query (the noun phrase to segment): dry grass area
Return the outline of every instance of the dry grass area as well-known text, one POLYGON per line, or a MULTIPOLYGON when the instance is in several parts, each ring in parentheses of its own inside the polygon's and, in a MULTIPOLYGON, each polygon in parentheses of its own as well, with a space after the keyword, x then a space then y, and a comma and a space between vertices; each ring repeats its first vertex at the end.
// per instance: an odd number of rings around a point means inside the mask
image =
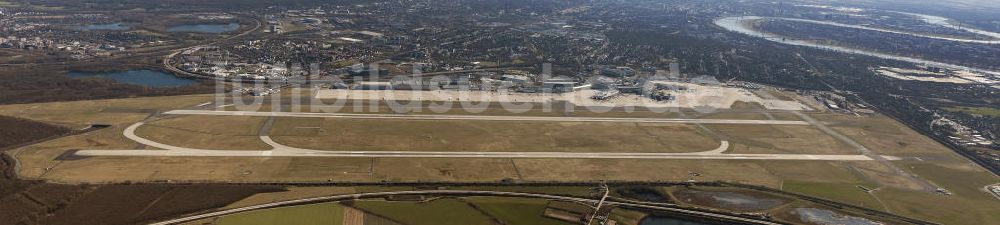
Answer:
POLYGON ((938 222, 950 224, 990 224, 1000 220, 1000 202, 990 194, 985 191, 983 187, 1000 181, 996 176, 985 171, 966 168, 957 168, 949 163, 931 163, 901 162, 900 166, 923 178, 927 179, 937 185, 950 191, 953 195, 931 195, 919 191, 896 188, 889 188, 876 193, 886 204, 892 212, 938 222))
MULTIPOLYGON (((947 196, 916 190, 917 186, 879 163, 869 162, 765 161, 742 160, 530 159, 279 158, 101 157, 64 161, 53 160, 68 149, 131 149, 137 144, 120 136, 124 127, 149 116, 142 109, 164 110, 187 107, 210 101, 212 96, 173 97, 34 104, 30 105, 0 106, 0 115, 15 116, 73 127, 95 122, 113 124, 111 128, 53 140, 27 147, 17 155, 23 166, 19 172, 21 176, 69 183, 167 180, 184 181, 278 182, 285 181, 498 181, 504 179, 532 181, 576 181, 617 180, 640 181, 719 180, 768 186, 891 211, 902 215, 955 224, 981 224, 1000 220, 1000 203, 979 188, 986 184, 1000 182, 997 178, 929 139, 888 118, 812 113, 814 117, 879 154, 918 157, 922 160, 896 162, 898 166, 956 194, 947 196), (884 207, 858 187, 880 188, 874 195, 886 203, 884 207), (939 217, 951 211, 961 216, 939 217)), ((693 125, 677 124, 646 126, 624 123, 584 123, 465 121, 450 122, 359 120, 324 118, 277 118, 271 133, 276 141, 293 146, 332 150, 493 151, 573 151, 688 152, 716 148, 719 142, 693 125)), ((731 153, 826 154, 858 154, 855 150, 811 126, 747 125, 716 125, 705 126, 731 140, 731 153)), ((225 145, 232 140, 241 144, 252 143, 235 138, 255 136, 261 122, 261 118, 187 116, 153 122, 139 131, 141 135, 180 146, 225 145)), ((690 117, 753 119, 768 118, 764 113, 735 111, 704 115, 685 112, 690 117)), ((677 117, 677 114, 663 114, 614 112, 604 115, 646 117, 677 117)), ((781 120, 798 120, 793 114, 771 110, 770 115, 781 120)), ((288 198, 277 195, 247 202, 288 198)), ((302 193, 334 193, 334 190, 311 190, 302 193)), ((575 111, 572 116, 592 116, 575 111)))
POLYGON ((870 117, 859 117, 844 115, 820 114, 813 117, 828 122, 830 127, 855 140, 861 144, 874 151, 882 154, 902 156, 918 156, 926 154, 937 155, 953 155, 950 150, 929 138, 924 136, 889 118, 881 115, 870 117))
POLYGON ((99 149, 130 149, 136 147, 136 143, 127 139, 121 135, 125 127, 123 126, 113 126, 113 127, 102 129, 84 134, 60 138, 26 147, 15 154, 21 165, 18 172, 21 177, 41 178, 53 171, 59 171, 52 169, 58 165, 62 165, 62 161, 54 160, 59 156, 71 149, 84 149, 88 148, 99 149))
POLYGON ((136 134, 147 139, 176 146, 205 149, 232 150, 268 150, 272 148, 261 141, 258 133, 260 128, 266 119, 262 117, 201 116, 200 116, 184 116, 167 118, 149 122, 137 129, 136 134))
POLYGON ((694 152, 718 148, 719 142, 706 135, 702 135, 695 127, 682 124, 658 125, 642 125, 631 123, 527 122, 481 121, 407 121, 356 119, 313 118, 277 118, 270 135, 275 141, 294 147, 329 150, 374 151, 511 151, 534 152, 544 151, 587 152, 694 152))
POLYGON ((732 145, 730 153, 771 154, 858 154, 858 151, 816 128, 811 126, 781 125, 753 125, 731 124, 710 124, 705 126, 728 138, 732 145))
POLYGON ((67 205, 59 209, 55 216, 47 217, 40 220, 38 224, 137 224, 165 218, 175 215, 191 213, 206 209, 221 207, 259 192, 280 191, 281 187, 205 185, 178 186, 162 185, 111 185, 99 187, 67 203, 67 205))
POLYGON ((0 115, 23 118, 43 122, 61 125, 68 127, 83 127, 91 123, 108 124, 114 125, 139 121, 146 117, 154 110, 164 111, 193 106, 214 100, 213 95, 191 95, 189 96, 178 96, 100 100, 28 104, 0 105, 0 115))
POLYGON ((759 164, 768 171, 772 172, 774 176, 779 177, 785 180, 789 180, 799 182, 816 182, 839 183, 861 183, 865 181, 859 174, 853 173, 849 167, 851 163, 843 162, 818 162, 806 163, 795 161, 774 161, 770 162, 759 164))
POLYGON ((372 181, 372 175, 366 172, 354 172, 361 168, 370 168, 370 159, 356 159, 325 158, 309 159, 283 157, 279 158, 235 157, 237 158, 218 157, 98 157, 79 160, 59 162, 57 167, 44 174, 43 178, 56 181, 76 183, 83 182, 107 182, 164 180, 185 181, 244 182, 326 181, 372 181), (320 170, 323 168, 341 169, 339 170, 320 170))
POLYGON ((635 159, 613 160, 585 159, 516 159, 516 164, 523 178, 527 180, 583 180, 587 181, 608 180, 661 181, 683 181, 691 178, 702 181, 711 181, 715 180, 754 184, 779 188, 782 178, 772 175, 773 172, 761 165, 770 162, 733 160, 651 160, 635 159), (693 178, 691 172, 701 174, 693 178))

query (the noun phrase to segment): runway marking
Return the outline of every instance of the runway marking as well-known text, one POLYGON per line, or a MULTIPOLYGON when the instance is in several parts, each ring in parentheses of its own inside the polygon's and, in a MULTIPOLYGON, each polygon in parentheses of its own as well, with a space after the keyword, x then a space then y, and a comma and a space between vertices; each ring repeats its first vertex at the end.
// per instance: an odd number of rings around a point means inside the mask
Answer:
POLYGON ((672 118, 633 118, 589 117, 550 117, 528 116, 487 116, 465 115, 444 115, 440 114, 432 115, 381 114, 328 113, 282 112, 233 111, 186 110, 173 110, 162 113, 169 115, 201 115, 224 116, 248 116, 271 117, 292 117, 315 118, 341 118, 364 119, 389 119, 412 120, 471 120, 494 121, 533 121, 556 122, 610 122, 633 123, 684 123, 707 124, 747 124, 770 125, 811 125, 805 121, 773 120, 751 120, 729 119, 694 119, 672 118))
MULTIPOLYGON (((124 137, 142 144, 164 150, 79 150, 74 153, 81 156, 162 156, 189 157, 361 157, 370 158, 374 157, 393 158, 556 158, 589 159, 708 159, 731 160, 799 160, 836 161, 869 161, 874 159, 868 155, 822 155, 800 154, 725 154, 730 145, 728 141, 722 140, 718 148, 697 152, 673 153, 582 152, 479 152, 457 151, 332 151, 298 148, 284 145, 275 141, 263 133, 259 137, 261 141, 273 148, 269 150, 214 150, 180 147, 154 141, 136 135, 135 131, 145 123, 139 122, 126 128, 123 132, 124 137)), ((541 121, 562 121, 587 122, 591 121, 614 122, 691 123, 717 123, 810 125, 805 121, 743 120, 704 119, 618 118, 568 117, 518 117, 451 115, 402 115, 311 113, 276 112, 211 111, 199 110, 175 110, 164 113, 175 115, 257 116, 371 118, 390 119, 440 119, 541 121)), ((901 160, 897 156, 881 156, 887 160, 901 160)))
MULTIPOLYGON (((637 153, 589 153, 567 152, 535 152, 531 153, 509 152, 493 152, 489 153, 467 152, 447 152, 443 154, 439 152, 361 152, 326 151, 306 152, 282 151, 207 150, 197 150, 193 151, 177 150, 80 150, 75 153, 81 156, 114 156, 177 157, 341 157, 345 158, 354 157, 369 158, 373 157, 386 158, 541 158, 564 159, 690 159, 733 160, 797 160, 820 161, 871 161, 872 159, 863 155, 818 155, 796 154, 712 154, 654 153, 641 154, 637 153)), ((885 156, 889 160, 899 160, 899 157, 885 156)))
MULTIPOLYGON (((452 151, 445 152, 439 151, 424 152, 410 151, 329 151, 297 148, 283 145, 274 141, 268 136, 259 136, 262 141, 274 148, 270 150, 215 150, 188 148, 161 143, 140 137, 134 131, 145 123, 139 122, 126 128, 122 135, 137 142, 165 150, 84 150, 76 151, 75 155, 86 156, 137 156, 180 157, 360 157, 369 158, 373 157, 392 158, 551 158, 594 159, 702 159, 739 160, 806 160, 829 161, 868 161, 873 159, 865 155, 820 155, 798 154, 723 154, 729 147, 729 141, 721 141, 718 148, 706 151, 683 153, 632 153, 610 152, 599 153, 591 152, 474 152, 452 151)), ((899 157, 889 156, 882 156, 888 160, 899 160, 899 157)))

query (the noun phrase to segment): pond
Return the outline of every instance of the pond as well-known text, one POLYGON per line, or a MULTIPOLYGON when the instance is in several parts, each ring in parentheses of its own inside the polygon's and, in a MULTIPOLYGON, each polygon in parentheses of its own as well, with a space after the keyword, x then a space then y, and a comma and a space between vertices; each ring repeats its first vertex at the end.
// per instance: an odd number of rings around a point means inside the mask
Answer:
POLYGON ((742 211, 756 211, 770 209, 784 204, 788 201, 782 199, 770 197, 771 196, 749 192, 710 191, 689 189, 682 189, 674 192, 674 196, 679 200, 687 203, 715 208, 742 211))
POLYGON ((639 225, 710 225, 705 223, 689 221, 675 218, 664 217, 658 216, 649 216, 642 219, 639 225))
POLYGON ((874 225, 885 224, 883 223, 874 221, 864 218, 844 215, 828 210, 812 208, 797 208, 793 210, 793 214, 798 214, 801 220, 807 222, 814 224, 833 225, 874 225))
POLYGON ((240 28, 240 23, 229 23, 227 24, 186 24, 173 26, 168 28, 166 32, 187 33, 224 33, 234 31, 240 28))
POLYGON ((146 86, 151 87, 164 87, 187 86, 197 83, 196 80, 180 78, 166 72, 151 70, 128 70, 130 71, 107 72, 87 72, 71 71, 66 75, 73 78, 78 78, 95 77, 93 76, 108 78, 122 83, 126 83, 146 86))
POLYGON ((76 29, 85 31, 108 30, 128 30, 132 28, 129 25, 121 23, 111 23, 109 24, 97 24, 83 25, 75 27, 76 29))

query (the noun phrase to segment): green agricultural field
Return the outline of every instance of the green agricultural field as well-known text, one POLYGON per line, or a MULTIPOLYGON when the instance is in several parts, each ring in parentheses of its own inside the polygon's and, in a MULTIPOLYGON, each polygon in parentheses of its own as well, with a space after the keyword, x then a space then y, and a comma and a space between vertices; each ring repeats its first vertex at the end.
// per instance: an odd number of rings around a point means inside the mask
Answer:
POLYGON ((617 208, 613 208, 611 214, 610 219, 618 222, 618 224, 629 225, 637 225, 648 215, 642 212, 617 208))
POLYGON ((354 206, 367 212, 397 221, 410 225, 489 225, 493 224, 492 220, 486 215, 474 209, 467 203, 455 198, 444 198, 427 202, 399 202, 377 201, 357 201, 354 206))
POLYGON ((505 222, 505 224, 520 224, 543 225, 571 225, 571 223, 542 216, 547 205, 548 201, 543 199, 517 198, 474 197, 464 199, 482 210, 495 219, 505 222))
POLYGON ((339 225, 343 223, 344 211, 344 207, 338 203, 324 203, 318 204, 279 208, 255 211, 225 216, 218 220, 218 225, 283 225, 287 224, 306 225, 339 225))

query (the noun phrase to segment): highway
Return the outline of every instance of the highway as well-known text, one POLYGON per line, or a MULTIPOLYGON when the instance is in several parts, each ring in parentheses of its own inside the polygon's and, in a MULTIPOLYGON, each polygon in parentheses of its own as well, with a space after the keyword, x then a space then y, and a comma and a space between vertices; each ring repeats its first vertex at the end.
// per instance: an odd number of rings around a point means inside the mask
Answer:
POLYGON ((293 117, 316 118, 339 118, 362 119, 388 119, 411 120, 471 120, 494 121, 533 121, 556 122, 611 122, 634 123, 681 123, 704 124, 744 124, 767 125, 811 125, 804 121, 758 120, 718 119, 694 119, 672 118, 621 118, 599 117, 548 117, 526 116, 493 116, 459 115, 431 114, 426 115, 412 114, 363 114, 341 113, 316 113, 294 112, 268 112, 246 111, 222 111, 200 110, 173 110, 162 113, 166 115, 201 115, 224 116, 248 116, 271 117, 293 117))
MULTIPOLYGON (((290 206, 328 202, 362 199, 379 198, 395 195, 447 195, 470 196, 490 196, 509 197, 536 198, 592 204, 597 204, 600 200, 595 199, 531 193, 488 191, 458 190, 426 190, 422 191, 406 191, 363 193, 317 197, 276 202, 210 212, 154 223, 150 225, 166 225, 177 224, 204 219, 257 210, 290 206)), ((777 225, 777 223, 764 220, 747 218, 711 212, 682 208, 675 205, 667 205, 660 203, 651 203, 635 201, 626 201, 604 200, 602 204, 610 206, 621 206, 663 211, 701 217, 713 218, 732 223, 777 225)))

